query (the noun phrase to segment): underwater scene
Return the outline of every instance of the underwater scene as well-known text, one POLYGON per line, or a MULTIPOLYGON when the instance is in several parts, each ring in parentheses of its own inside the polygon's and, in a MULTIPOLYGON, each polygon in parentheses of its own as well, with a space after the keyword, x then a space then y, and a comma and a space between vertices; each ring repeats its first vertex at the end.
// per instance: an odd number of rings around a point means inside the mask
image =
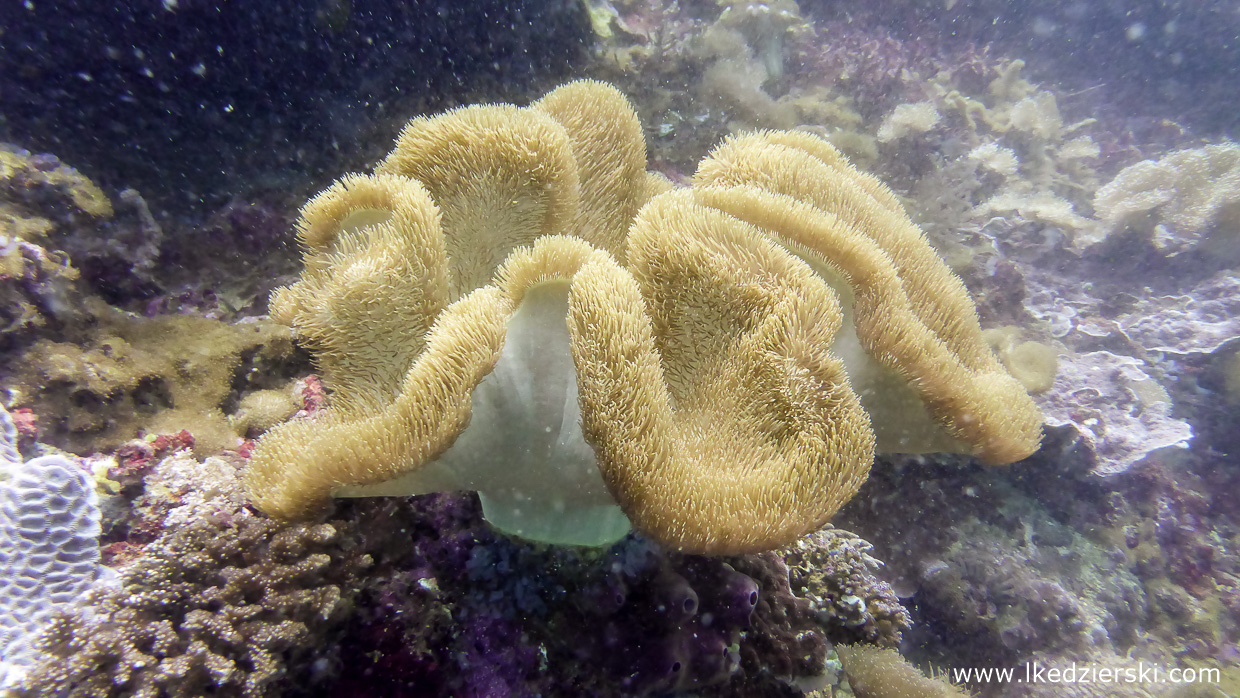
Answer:
POLYGON ((0 698, 1240 698, 1240 4, 1222 0, 145 0, 8 0, 0 5, 0 698))

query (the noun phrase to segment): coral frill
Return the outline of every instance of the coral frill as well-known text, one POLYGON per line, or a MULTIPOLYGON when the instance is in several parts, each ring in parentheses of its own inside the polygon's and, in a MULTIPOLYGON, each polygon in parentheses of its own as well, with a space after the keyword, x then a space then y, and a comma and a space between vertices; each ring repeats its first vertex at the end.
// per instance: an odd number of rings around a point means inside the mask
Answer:
POLYGON ((272 315, 290 324, 315 354, 334 394, 332 407, 315 421, 293 421, 270 430, 255 449, 246 482, 257 506, 279 518, 299 518, 322 508, 331 496, 421 493, 462 489, 479 490, 488 520, 515 535, 559 543, 602 544, 624 533, 626 520, 659 542, 684 551, 720 554, 771 550, 821 526, 865 482, 878 439, 880 451, 969 451, 994 464, 1025 458, 1039 445, 1041 417, 1020 385, 1002 369, 982 339, 975 311, 961 283, 937 257, 886 186, 856 170, 826 141, 802 133, 762 132, 729 140, 704 161, 692 187, 680 190, 644 172, 645 148, 633 109, 616 89, 584 80, 560 88, 530 107, 474 106, 410 122, 376 176, 348 176, 303 208, 299 233, 307 256, 301 281, 275 295, 272 315))

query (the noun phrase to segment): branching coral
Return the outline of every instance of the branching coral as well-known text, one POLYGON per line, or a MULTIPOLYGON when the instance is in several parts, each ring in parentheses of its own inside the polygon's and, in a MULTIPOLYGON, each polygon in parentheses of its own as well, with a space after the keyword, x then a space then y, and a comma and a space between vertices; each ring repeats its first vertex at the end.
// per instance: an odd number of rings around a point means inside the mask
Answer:
POLYGON ((558 89, 530 107, 474 106, 411 122, 376 175, 347 177, 305 206, 299 232, 307 254, 302 281, 276 294, 272 315, 291 324, 316 354, 336 394, 334 406, 315 421, 293 421, 268 432, 253 455, 247 483, 257 506, 278 517, 298 517, 322 507, 330 497, 477 489, 489 521, 510 533, 555 542, 594 544, 613 540, 631 524, 665 544, 688 551, 727 553, 771 549, 819 527, 861 486, 873 457, 875 436, 886 450, 964 450, 997 464, 1022 458, 1037 448, 1041 418, 1018 383, 1005 373, 983 341, 970 299, 881 182, 857 172, 825 140, 791 133, 761 133, 728 141, 703 163, 692 188, 678 190, 643 171, 644 144, 632 109, 614 87, 580 81, 558 89))
POLYGON ((154 543, 124 575, 122 589, 104 593, 89 613, 59 616, 40 641, 51 658, 27 679, 18 695, 113 696, 180 696, 213 695, 255 698, 280 694, 274 683, 284 672, 288 663, 298 658, 348 612, 350 595, 360 573, 371 563, 368 557, 345 550, 338 524, 281 526, 273 521, 243 515, 228 525, 200 518, 154 543))
POLYGON ((847 638, 887 647, 898 647, 903 633, 911 627, 912 620, 906 609, 900 604, 889 584, 878 579, 875 574, 884 564, 872 556, 873 545, 850 532, 829 526, 799 540, 781 552, 788 567, 790 588, 797 596, 806 598, 819 621, 825 626, 833 626, 832 638, 836 641, 847 638))

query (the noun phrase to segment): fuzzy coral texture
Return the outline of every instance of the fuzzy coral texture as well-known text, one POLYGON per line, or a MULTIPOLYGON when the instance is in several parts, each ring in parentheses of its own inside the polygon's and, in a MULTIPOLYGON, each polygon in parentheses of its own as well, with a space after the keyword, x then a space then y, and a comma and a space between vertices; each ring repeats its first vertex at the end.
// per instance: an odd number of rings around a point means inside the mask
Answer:
POLYGON ((535 535, 529 511, 554 511, 558 520, 617 505, 636 529, 682 551, 724 554, 771 550, 823 525, 865 479, 875 448, 899 452, 964 451, 995 465, 1025 458, 1038 447, 1042 416, 984 343, 971 298, 882 182, 857 170, 827 141, 796 132, 759 132, 728 139, 701 163, 692 187, 679 189, 643 169, 645 145, 633 109, 617 89, 581 80, 558 88, 528 108, 484 104, 411 121, 375 176, 346 176, 304 207, 299 227, 307 264, 300 281, 273 296, 273 316, 289 323, 317 355, 336 402, 318 422, 293 421, 267 432, 256 449, 247 478, 254 504, 273 516, 296 519, 323 509, 331 496, 374 496, 464 489, 480 491, 488 520, 496 523, 507 500, 510 532, 546 541, 585 543, 535 535), (567 351, 551 350, 544 338, 568 324, 567 351))
POLYGON ((927 677, 892 649, 883 649, 862 645, 839 645, 837 649, 855 698, 965 698, 968 693, 940 678, 927 677))

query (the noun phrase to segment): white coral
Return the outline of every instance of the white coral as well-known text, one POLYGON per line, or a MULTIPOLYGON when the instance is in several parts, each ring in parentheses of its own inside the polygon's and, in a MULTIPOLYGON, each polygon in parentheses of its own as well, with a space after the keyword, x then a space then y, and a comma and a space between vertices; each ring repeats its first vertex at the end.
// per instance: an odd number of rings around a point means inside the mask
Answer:
POLYGON ((93 481, 83 467, 60 455, 48 455, 24 463, 16 448, 16 430, 7 411, 0 407, 0 689, 11 687, 23 677, 38 655, 30 643, 44 623, 57 611, 75 604, 104 576, 97 540, 101 532, 100 511, 93 481))
POLYGON ((897 105, 892 112, 884 120, 877 133, 877 137, 880 142, 889 142, 913 134, 925 133, 937 126, 941 119, 941 115, 933 103, 929 102, 914 103, 897 105))
POLYGON ((1153 227, 1151 239, 1156 247, 1172 254, 1195 247, 1213 234, 1222 233, 1234 235, 1240 209, 1240 145, 1232 142, 1195 149, 1176 151, 1156 161, 1146 160, 1125 168, 1109 183, 1098 190, 1093 203, 1097 216, 1112 232, 1129 227, 1153 227))

